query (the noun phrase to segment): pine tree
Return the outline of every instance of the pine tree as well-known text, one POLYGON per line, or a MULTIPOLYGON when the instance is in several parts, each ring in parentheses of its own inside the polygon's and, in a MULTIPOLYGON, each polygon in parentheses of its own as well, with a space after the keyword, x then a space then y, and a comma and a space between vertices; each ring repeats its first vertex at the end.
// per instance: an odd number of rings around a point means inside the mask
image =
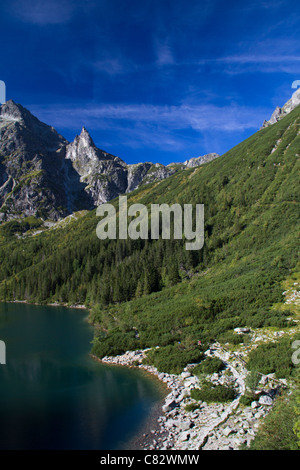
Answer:
POLYGON ((138 298, 142 296, 143 294, 144 288, 143 283, 141 279, 138 280, 140 281, 138 281, 135 293, 135 297, 138 298))
POLYGON ((179 274, 178 267, 178 266, 176 261, 172 261, 170 265, 168 271, 168 276, 170 285, 174 285, 181 281, 179 274))

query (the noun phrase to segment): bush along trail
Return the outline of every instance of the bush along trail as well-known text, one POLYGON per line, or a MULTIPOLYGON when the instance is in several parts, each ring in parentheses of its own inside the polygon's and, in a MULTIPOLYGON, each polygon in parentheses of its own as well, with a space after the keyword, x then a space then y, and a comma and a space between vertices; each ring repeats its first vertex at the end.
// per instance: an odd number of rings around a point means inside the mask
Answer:
POLYGON ((143 448, 151 450, 158 449, 191 450, 232 449, 237 450, 243 446, 248 446, 253 439, 262 420, 272 408, 275 397, 283 386, 285 388, 285 381, 276 380, 273 374, 259 375, 256 385, 256 391, 250 399, 245 399, 247 388, 245 383, 248 372, 242 359, 234 353, 227 351, 218 343, 213 343, 206 352, 200 364, 188 364, 180 375, 159 372, 155 367, 145 364, 145 358, 151 349, 130 351, 118 356, 107 356, 102 358, 103 363, 138 367, 155 375, 168 386, 169 392, 162 407, 162 415, 158 418, 157 428, 152 430, 150 436, 144 435, 145 441, 143 448))

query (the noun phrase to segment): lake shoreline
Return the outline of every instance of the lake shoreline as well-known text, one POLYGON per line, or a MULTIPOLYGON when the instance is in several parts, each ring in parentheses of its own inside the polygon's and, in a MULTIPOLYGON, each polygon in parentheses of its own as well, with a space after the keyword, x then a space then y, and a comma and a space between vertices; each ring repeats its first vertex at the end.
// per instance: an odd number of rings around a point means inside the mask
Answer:
MULTIPOLYGON (((153 445, 153 441, 156 435, 161 433, 160 427, 158 421, 162 415, 162 407, 164 403, 164 399, 158 403, 154 405, 151 411, 149 416, 146 420, 141 426, 140 430, 119 450, 144 450, 149 447, 153 445)), ((167 437, 167 432, 164 436, 167 437)))
MULTIPOLYGON (((113 362, 104 361, 98 357, 90 353, 90 357, 103 365, 107 365, 110 367, 125 367, 131 369, 137 369, 151 379, 157 382, 159 386, 163 396, 152 408, 149 415, 132 438, 124 444, 120 450, 144 450, 153 445, 153 440, 157 434, 162 435, 159 420, 162 418, 163 414, 162 408, 169 393, 170 393, 170 389, 165 382, 159 379, 158 374, 146 367, 133 365, 129 363, 125 364, 121 364, 113 362)), ((164 437, 167 437, 167 433, 163 433, 164 437)))
POLYGON ((0 300, 1 303, 18 303, 30 305, 41 306, 60 307, 64 307, 69 308, 85 310, 89 310, 89 308, 84 305, 77 304, 71 305, 64 303, 52 302, 54 303, 38 303, 30 302, 26 300, 12 300, 14 301, 8 300, 0 300))

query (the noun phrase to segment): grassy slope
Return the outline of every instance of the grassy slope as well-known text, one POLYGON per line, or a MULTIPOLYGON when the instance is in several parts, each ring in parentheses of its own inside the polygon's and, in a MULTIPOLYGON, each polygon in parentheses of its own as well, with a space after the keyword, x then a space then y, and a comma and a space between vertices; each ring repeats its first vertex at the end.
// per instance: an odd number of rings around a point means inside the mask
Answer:
MULTIPOLYGON (((105 314, 96 310, 95 320, 106 320, 110 329, 114 326, 125 333, 133 326, 140 331, 140 344, 148 346, 169 342, 171 333, 176 341, 190 338, 211 339, 221 337, 224 331, 243 325, 258 327, 266 324, 265 318, 271 317, 270 325, 284 326, 283 315, 274 310, 274 304, 283 302, 281 280, 290 276, 297 263, 299 223, 299 160, 297 156, 300 149, 299 125, 300 108, 273 127, 262 130, 218 159, 197 169, 178 174, 150 188, 141 189, 133 194, 133 198, 145 204, 155 202, 183 203, 196 202, 205 204, 206 235, 204 252, 208 254, 208 263, 203 262, 202 270, 191 279, 148 296, 135 299, 128 303, 108 307, 105 314), (107 321, 114 317, 114 322, 107 321)), ((103 347, 98 348, 98 354, 107 353, 112 344, 102 342, 103 347)), ((118 335, 115 329, 112 334, 118 335)))

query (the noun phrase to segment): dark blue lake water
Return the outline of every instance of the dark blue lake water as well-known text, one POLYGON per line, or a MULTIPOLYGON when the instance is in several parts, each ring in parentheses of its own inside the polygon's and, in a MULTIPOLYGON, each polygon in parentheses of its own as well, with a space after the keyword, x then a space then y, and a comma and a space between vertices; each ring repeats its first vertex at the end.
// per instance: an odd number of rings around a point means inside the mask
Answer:
POLYGON ((0 365, 0 449, 88 449, 108 450, 121 449, 139 430, 155 405, 163 396, 163 391, 158 383, 139 370, 105 365, 95 361, 89 356, 93 334, 92 328, 86 321, 86 312, 80 310, 57 307, 36 306, 16 303, 0 304, 0 339, 6 342, 6 365, 0 365))

